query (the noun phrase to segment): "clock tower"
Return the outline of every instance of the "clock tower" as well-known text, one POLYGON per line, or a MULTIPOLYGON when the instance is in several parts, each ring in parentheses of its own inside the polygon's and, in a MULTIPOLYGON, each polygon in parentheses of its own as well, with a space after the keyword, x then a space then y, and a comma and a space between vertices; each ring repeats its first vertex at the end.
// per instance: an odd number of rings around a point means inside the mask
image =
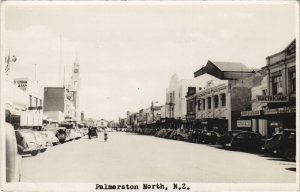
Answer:
POLYGON ((73 101, 75 108, 75 118, 78 122, 80 119, 79 101, 80 83, 80 66, 77 58, 76 58, 73 64, 72 73, 70 81, 68 87, 69 91, 73 94, 73 101))

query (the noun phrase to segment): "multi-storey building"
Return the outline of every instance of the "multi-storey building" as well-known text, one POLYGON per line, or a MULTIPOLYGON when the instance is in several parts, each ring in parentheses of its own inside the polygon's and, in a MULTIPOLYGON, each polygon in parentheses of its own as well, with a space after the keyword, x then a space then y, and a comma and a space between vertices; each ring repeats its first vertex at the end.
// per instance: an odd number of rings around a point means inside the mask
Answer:
MULTIPOLYGON (((206 66, 203 67, 194 73, 196 78, 202 78, 202 85, 198 87, 194 86, 189 88, 186 95, 187 108, 187 114, 186 116, 188 128, 198 128, 214 130, 221 132, 234 129, 239 129, 240 119, 240 112, 251 108, 251 83, 242 81, 240 84, 241 79, 250 78, 255 75, 254 71, 248 68, 243 64, 235 62, 214 62, 208 61, 206 66), (207 78, 208 75, 216 78, 212 79, 207 78)), ((252 129, 250 127, 246 129, 252 129)))
POLYGON ((218 78, 208 74, 203 75, 205 76, 200 76, 193 79, 181 79, 180 81, 178 75, 174 74, 171 78, 169 86, 167 89, 166 98, 167 111, 166 112, 166 117, 169 118, 180 120, 185 120, 186 118, 186 99, 185 97, 188 90, 188 87, 203 87, 204 82, 208 80, 213 80, 218 78))
POLYGON ((15 125, 15 127, 32 128, 41 128, 43 120, 43 112, 42 108, 43 104, 43 88, 37 81, 33 81, 28 78, 16 78, 12 81, 9 77, 6 81, 7 82, 6 87, 7 87, 6 92, 6 108, 10 114, 10 118, 6 120, 15 125))
POLYGON ((264 80, 258 88, 258 91, 254 87, 251 91, 257 91, 253 93, 255 97, 252 107, 252 111, 244 111, 240 114, 245 118, 252 118, 256 122, 260 120, 264 120, 264 129, 261 129, 262 125, 257 124, 257 129, 264 133, 265 135, 270 136, 274 133, 286 128, 296 129, 296 40, 293 40, 285 49, 281 51, 266 58, 267 62, 266 66, 261 69, 265 71, 266 75, 264 80))

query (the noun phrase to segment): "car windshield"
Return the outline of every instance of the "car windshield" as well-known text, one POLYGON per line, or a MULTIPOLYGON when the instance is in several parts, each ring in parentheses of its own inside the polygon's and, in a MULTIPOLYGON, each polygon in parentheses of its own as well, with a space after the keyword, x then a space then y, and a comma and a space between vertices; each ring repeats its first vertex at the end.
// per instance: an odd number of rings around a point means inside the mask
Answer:
POLYGON ((35 139, 35 138, 34 134, 33 134, 29 132, 23 132, 22 135, 25 140, 29 142, 32 141, 36 140, 35 139))

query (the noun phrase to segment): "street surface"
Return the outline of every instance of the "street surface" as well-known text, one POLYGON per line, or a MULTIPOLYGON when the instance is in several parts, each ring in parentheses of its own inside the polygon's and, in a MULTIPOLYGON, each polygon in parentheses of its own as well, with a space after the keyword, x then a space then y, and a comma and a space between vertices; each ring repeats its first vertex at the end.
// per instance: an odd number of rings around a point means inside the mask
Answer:
POLYGON ((296 181, 295 162, 290 162, 260 154, 254 154, 243 152, 225 150, 210 145, 196 144, 180 141, 176 141, 149 136, 138 135, 122 132, 109 132, 108 141, 104 142, 102 132, 97 139, 90 140, 86 137, 60 145, 48 148, 46 152, 41 153, 34 157, 29 156, 22 159, 22 182, 113 182, 131 182, 135 181, 140 182, 154 182, 158 181, 169 182, 173 181, 200 182, 245 182, 254 182, 267 183, 280 182, 291 183, 296 181))

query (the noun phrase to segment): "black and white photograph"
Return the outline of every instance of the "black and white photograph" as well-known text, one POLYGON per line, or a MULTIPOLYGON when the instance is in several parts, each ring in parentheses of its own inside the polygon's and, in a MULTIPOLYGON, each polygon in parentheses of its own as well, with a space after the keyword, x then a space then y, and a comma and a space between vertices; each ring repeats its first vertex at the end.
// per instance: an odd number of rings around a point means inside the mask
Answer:
POLYGON ((299 191, 298 143, 299 133, 298 92, 299 18, 299 1, 293 1, 105 1, 3 1, 1 5, 1 113, 1 190, 10 191, 140 191, 228 191, 232 190, 247 191, 299 191))

